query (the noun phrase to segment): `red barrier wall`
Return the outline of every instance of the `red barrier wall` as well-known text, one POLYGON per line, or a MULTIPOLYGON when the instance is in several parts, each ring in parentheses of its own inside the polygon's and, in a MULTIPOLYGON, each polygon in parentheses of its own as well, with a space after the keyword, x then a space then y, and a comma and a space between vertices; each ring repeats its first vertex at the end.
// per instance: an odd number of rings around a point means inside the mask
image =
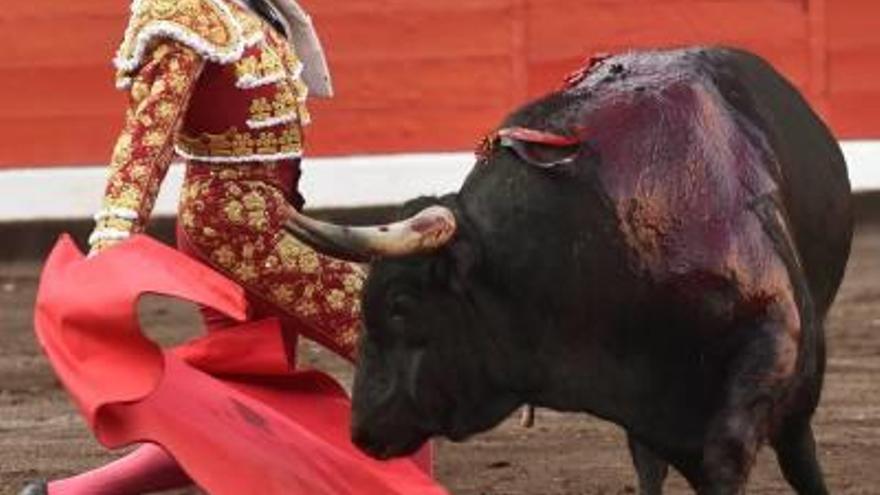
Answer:
MULTIPOLYGON (((329 102, 312 101, 315 122, 308 135, 311 155, 470 149, 476 139, 521 101, 556 87, 562 78, 592 53, 644 46, 721 43, 745 47, 764 55, 806 93, 842 138, 880 137, 880 3, 875 0, 459 0, 451 3, 432 0, 302 0, 313 15, 327 47, 339 97, 329 102)), ((0 81, 0 167, 104 163, 121 120, 124 97, 113 90, 110 60, 124 28, 127 0, 9 0, 0 13, 0 81)))

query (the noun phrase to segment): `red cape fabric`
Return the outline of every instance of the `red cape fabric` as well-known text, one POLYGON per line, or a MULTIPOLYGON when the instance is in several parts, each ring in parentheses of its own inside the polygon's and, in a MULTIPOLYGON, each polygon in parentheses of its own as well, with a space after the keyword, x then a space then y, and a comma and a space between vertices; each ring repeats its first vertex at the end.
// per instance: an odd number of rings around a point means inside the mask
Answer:
POLYGON ((215 495, 239 495, 248 493, 297 495, 377 495, 381 494, 442 495, 448 494, 410 459, 380 462, 361 454, 348 439, 350 402, 341 386, 330 376, 316 371, 291 372, 286 359, 280 327, 275 319, 251 322, 226 330, 211 333, 174 350, 163 350, 144 336, 137 321, 136 304, 141 295, 152 293, 208 305, 242 322, 247 314, 244 294, 237 285, 189 257, 140 235, 95 257, 86 259, 66 235, 59 241, 47 261, 41 279, 35 315, 36 333, 55 371, 99 441, 110 449, 140 442, 154 442, 169 451, 199 486, 215 495))

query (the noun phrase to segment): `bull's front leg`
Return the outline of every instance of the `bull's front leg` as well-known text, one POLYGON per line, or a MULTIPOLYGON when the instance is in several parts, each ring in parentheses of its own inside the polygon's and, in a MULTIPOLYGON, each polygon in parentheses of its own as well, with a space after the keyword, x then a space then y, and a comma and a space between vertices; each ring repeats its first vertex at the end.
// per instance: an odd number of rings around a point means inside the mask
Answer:
POLYGON ((628 445, 637 474, 639 487, 638 495, 662 495, 664 482, 668 474, 669 468, 668 463, 656 455, 652 450, 640 443, 633 436, 628 434, 627 437, 628 445))
POLYGON ((798 494, 805 495, 828 495, 828 490, 817 457, 814 438, 810 422, 810 415, 794 415, 786 419, 773 441, 781 469, 785 478, 798 494))
POLYGON ((784 401, 797 380, 801 338, 801 320, 793 300, 777 301, 764 314, 764 320, 736 330, 739 334, 737 339, 740 343, 730 361, 721 407, 709 424, 703 451, 703 475, 696 487, 700 495, 737 495, 743 493, 758 450, 768 439, 772 426, 785 407, 784 401))

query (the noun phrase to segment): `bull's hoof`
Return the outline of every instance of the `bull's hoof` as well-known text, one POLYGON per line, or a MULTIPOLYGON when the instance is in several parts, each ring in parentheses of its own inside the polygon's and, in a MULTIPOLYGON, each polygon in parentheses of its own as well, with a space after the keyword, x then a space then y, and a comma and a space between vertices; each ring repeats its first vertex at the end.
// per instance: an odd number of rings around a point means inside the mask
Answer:
POLYGON ((31 481, 26 484, 19 493, 19 495, 48 495, 48 485, 46 481, 42 480, 34 480, 36 481, 31 481))

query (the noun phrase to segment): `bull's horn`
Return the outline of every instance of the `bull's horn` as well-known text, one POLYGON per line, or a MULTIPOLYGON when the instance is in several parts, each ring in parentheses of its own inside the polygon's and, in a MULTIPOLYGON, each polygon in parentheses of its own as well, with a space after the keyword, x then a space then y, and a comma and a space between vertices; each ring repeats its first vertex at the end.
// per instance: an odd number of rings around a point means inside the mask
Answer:
POLYGON ((324 253, 336 257, 356 261, 364 261, 379 257, 396 257, 433 251, 448 243, 455 233, 457 225, 453 212, 448 208, 436 205, 426 208, 408 219, 390 224, 364 227, 342 226, 320 221, 306 216, 291 208, 285 228, 303 242, 324 253))

